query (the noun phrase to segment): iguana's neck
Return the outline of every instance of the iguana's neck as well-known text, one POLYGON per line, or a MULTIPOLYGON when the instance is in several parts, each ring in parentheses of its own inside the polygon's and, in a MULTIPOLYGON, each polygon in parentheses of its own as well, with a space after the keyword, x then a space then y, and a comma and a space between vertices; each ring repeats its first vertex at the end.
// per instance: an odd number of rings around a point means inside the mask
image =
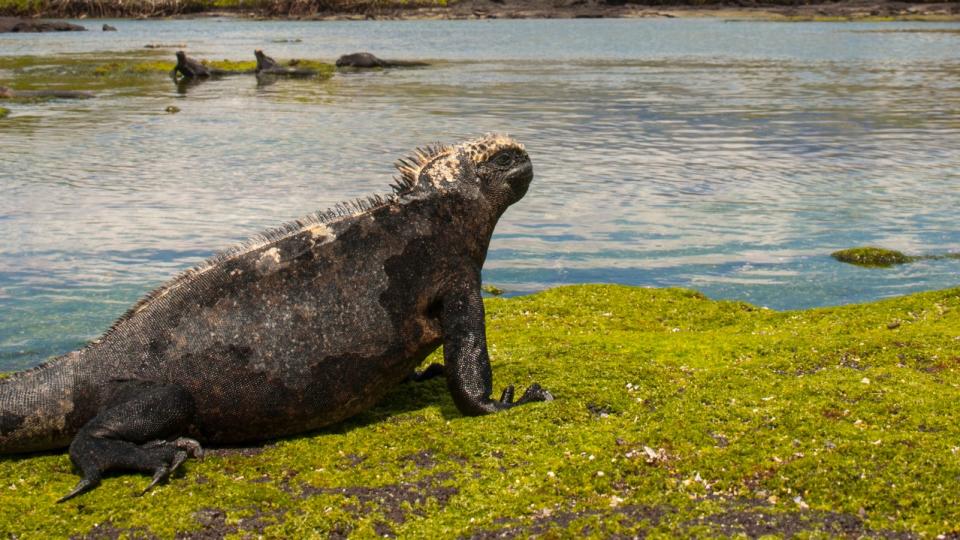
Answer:
POLYGON ((486 204, 480 204, 477 212, 476 225, 468 234, 472 234, 477 238, 476 243, 471 255, 472 259, 476 262, 478 269, 482 266, 485 261, 494 230, 504 210, 495 209, 486 204))

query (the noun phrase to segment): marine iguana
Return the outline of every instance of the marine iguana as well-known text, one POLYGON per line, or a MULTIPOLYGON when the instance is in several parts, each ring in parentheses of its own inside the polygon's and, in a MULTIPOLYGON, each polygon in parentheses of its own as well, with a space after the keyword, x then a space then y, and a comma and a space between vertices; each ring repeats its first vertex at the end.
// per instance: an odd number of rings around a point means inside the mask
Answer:
POLYGON ((220 74, 195 60, 190 58, 182 51, 176 51, 177 62, 170 74, 172 78, 176 79, 178 75, 186 79, 197 78, 206 78, 220 74))
POLYGON ((420 67, 427 66, 430 64, 414 61, 392 60, 385 60, 377 57, 370 53, 364 52, 358 52, 340 56, 335 63, 336 67, 371 68, 412 67, 420 67))
POLYGON ((174 68, 171 70, 170 75, 174 80, 178 80, 178 75, 183 79, 204 79, 214 77, 219 77, 231 75, 248 74, 255 73, 251 70, 245 71, 239 71, 225 70, 209 67, 200 62, 186 56, 183 51, 176 51, 177 62, 174 68))
POLYGON ((177 276, 141 299, 101 337, 80 349, 0 381, 0 455, 69 447, 69 457, 84 477, 61 502, 97 486, 104 471, 123 469, 153 473, 148 491, 191 456, 201 456, 201 445, 235 444, 305 432, 338 422, 371 407, 390 389, 404 380, 442 343, 447 387, 463 415, 488 414, 526 403, 554 399, 548 391, 533 383, 516 402, 512 385, 505 388, 499 400, 492 399, 492 373, 487 351, 480 274, 496 222, 507 208, 526 193, 534 172, 524 146, 504 135, 489 135, 455 145, 425 147, 399 163, 392 194, 336 206, 270 230, 177 276))
POLYGON ((288 67, 283 66, 267 55, 262 50, 258 49, 254 51, 257 62, 255 72, 258 76, 263 75, 295 77, 312 77, 318 74, 316 70, 288 67))

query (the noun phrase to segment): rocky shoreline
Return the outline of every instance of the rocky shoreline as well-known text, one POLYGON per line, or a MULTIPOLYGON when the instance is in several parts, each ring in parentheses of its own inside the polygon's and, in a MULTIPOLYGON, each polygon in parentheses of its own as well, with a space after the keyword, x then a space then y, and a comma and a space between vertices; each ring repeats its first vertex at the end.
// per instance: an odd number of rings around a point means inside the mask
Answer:
MULTIPOLYGON (((698 17, 737 19, 802 21, 899 20, 960 21, 960 2, 907 2, 880 0, 855 0, 802 4, 787 0, 760 2, 745 0, 705 4, 690 2, 636 3, 625 0, 461 0, 442 4, 430 2, 374 2, 344 3, 340 5, 316 4, 252 3, 244 7, 226 8, 198 3, 152 2, 147 13, 136 3, 99 3, 94 11, 87 2, 67 3, 31 15, 68 18, 107 17, 141 18, 225 16, 255 18, 313 20, 499 19, 698 17)), ((79 30, 76 25, 25 18, 0 17, 0 32, 79 30)), ((0 13, 15 14, 13 7, 0 0, 0 13)))

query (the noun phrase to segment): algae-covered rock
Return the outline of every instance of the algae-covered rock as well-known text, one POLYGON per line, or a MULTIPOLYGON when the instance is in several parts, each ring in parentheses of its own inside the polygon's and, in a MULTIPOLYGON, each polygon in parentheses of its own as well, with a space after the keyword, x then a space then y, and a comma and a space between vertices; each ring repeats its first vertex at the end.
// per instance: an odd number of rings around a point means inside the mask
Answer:
POLYGON ((506 291, 494 285, 490 284, 486 284, 481 287, 483 291, 494 296, 498 296, 503 295, 506 291))
POLYGON ((201 61, 202 64, 214 69, 234 73, 254 73, 256 66, 256 61, 237 61, 225 59, 221 60, 205 60, 201 61))
POLYGON ((312 70, 317 72, 319 78, 329 78, 335 73, 336 69, 333 64, 316 60, 304 59, 292 59, 287 62, 287 66, 303 69, 312 70))
POLYGON ((917 258, 906 255, 899 251, 869 246, 864 246, 837 251, 832 253, 831 257, 841 262, 867 267, 886 267, 913 262, 917 258))
MULTIPOLYGON (((312 537, 489 538, 656 537, 934 538, 955 536, 960 518, 960 339, 960 289, 924 293, 867 304, 778 313, 739 302, 713 301, 694 291, 595 285, 557 288, 530 296, 486 299, 487 325, 495 384, 540 382, 556 394, 553 402, 532 404, 491 416, 465 417, 458 413, 442 379, 399 385, 376 407, 336 427, 247 449, 213 449, 203 461, 187 461, 181 475, 137 498, 151 478, 128 474, 111 476, 95 491, 59 506, 53 502, 77 482, 65 452, 0 460, 0 537, 242 537, 291 538, 312 537)), ((435 352, 424 363, 443 361, 435 352)))
POLYGON ((10 112, 8 108, 0 107, 0 119, 2 119, 8 116, 10 112))

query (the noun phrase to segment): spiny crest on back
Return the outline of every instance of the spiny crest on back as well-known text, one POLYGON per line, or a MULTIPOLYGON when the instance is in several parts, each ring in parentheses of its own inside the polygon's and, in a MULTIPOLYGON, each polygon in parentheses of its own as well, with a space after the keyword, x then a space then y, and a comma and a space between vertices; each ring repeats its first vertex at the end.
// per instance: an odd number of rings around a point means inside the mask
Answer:
MULTIPOLYGON (((421 182, 421 174, 432 164, 443 169, 441 175, 446 182, 456 181, 459 168, 459 156, 462 151, 475 165, 483 162, 502 150, 511 148, 523 150, 524 146, 508 135, 491 133, 453 146, 440 144, 417 148, 412 156, 400 159, 394 164, 400 174, 394 178, 393 190, 398 196, 413 192, 421 182)), ((435 177, 431 182, 436 183, 435 177)))
POLYGON ((122 324, 155 300, 162 297, 172 290, 226 261, 255 250, 261 249, 274 243, 314 227, 357 215, 382 207, 395 201, 395 196, 372 195, 367 197, 339 203, 328 209, 315 212, 260 233, 244 241, 216 254, 195 266, 180 273, 166 283, 146 294, 118 319, 114 323, 103 335, 88 346, 109 336, 122 324))
POLYGON ((436 144, 416 148, 413 155, 398 159, 394 164, 400 175, 394 177, 394 183, 391 187, 397 195, 412 192, 417 184, 420 173, 428 164, 439 157, 451 155, 454 151, 454 147, 437 143, 436 144))
POLYGON ((523 146, 509 136, 497 134, 487 134, 482 137, 454 145, 436 144, 418 148, 412 156, 398 160, 396 166, 400 173, 392 187, 395 194, 383 196, 379 195, 338 204, 332 207, 289 222, 259 234, 218 254, 183 272, 143 297, 113 324, 100 339, 104 339, 115 331, 123 323, 128 320, 152 302, 164 296, 170 291, 186 283, 229 260, 249 252, 257 250, 321 224, 327 224, 346 218, 359 215, 399 201, 399 197, 415 190, 425 169, 432 164, 430 180, 436 184, 438 176, 448 182, 458 180, 459 160, 462 152, 475 163, 480 163, 505 148, 517 148, 522 150, 523 146), (441 164, 437 160, 447 160, 441 164))

